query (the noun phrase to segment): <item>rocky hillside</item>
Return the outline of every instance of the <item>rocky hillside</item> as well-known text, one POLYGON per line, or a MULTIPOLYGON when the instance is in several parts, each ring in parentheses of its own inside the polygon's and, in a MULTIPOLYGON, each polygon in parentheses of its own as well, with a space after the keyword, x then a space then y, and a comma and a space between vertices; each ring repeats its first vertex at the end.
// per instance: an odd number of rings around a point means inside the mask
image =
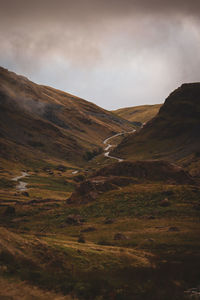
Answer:
POLYGON ((140 131, 135 134, 130 135, 122 141, 122 143, 114 150, 112 154, 123 158, 135 160, 138 159, 167 159, 171 161, 178 161, 183 165, 191 170, 194 174, 198 174, 198 169, 200 154, 200 83, 192 83, 190 84, 184 84, 172 93, 170 95, 167 99, 157 115, 143 127, 140 131))
POLYGON ((102 168, 95 173, 91 175, 91 177, 81 182, 77 188, 72 194, 71 198, 67 200, 67 203, 85 203, 97 200, 98 196, 105 192, 118 189, 122 190, 122 187, 127 186, 131 184, 141 184, 155 182, 159 183, 163 183, 172 185, 185 184, 194 184, 194 181, 187 172, 185 172, 182 168, 168 162, 164 161, 139 161, 133 162, 125 161, 115 163, 102 168))
POLYGON ((26 78, 15 74, 3 68, 0 68, 0 151, 1 159, 21 162, 25 164, 29 163, 34 160, 60 159, 73 162, 80 164, 94 155, 101 151, 102 140, 114 133, 129 129, 131 128, 131 124, 117 116, 89 102, 61 91, 45 86, 38 85, 30 81, 26 78))
POLYGON ((158 112, 162 104, 157 104, 155 105, 144 105, 140 106, 123 108, 113 111, 116 115, 136 124, 138 123, 138 125, 145 123, 153 118, 158 112))

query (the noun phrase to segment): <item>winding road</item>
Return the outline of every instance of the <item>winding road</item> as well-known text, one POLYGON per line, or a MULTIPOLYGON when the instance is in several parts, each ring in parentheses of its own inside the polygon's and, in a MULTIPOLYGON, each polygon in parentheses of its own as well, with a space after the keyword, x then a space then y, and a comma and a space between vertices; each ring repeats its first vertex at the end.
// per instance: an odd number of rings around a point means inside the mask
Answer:
POLYGON ((125 132, 118 133, 104 140, 103 143, 105 146, 104 151, 105 151, 104 155, 105 157, 117 160, 118 162, 122 162, 124 160, 122 159, 117 157, 111 156, 110 155, 110 151, 107 151, 113 147, 113 145, 109 143, 110 141, 111 140, 116 137, 119 136, 126 134, 134 133, 136 131, 134 128, 133 130, 125 132))
MULTIPOLYGON (((110 142, 112 139, 122 135, 127 134, 133 133, 136 131, 135 129, 130 131, 118 133, 105 139, 103 142, 104 146, 105 144, 104 152, 105 150, 104 156, 111 159, 117 160, 118 162, 122 162, 123 160, 123 159, 116 157, 110 155, 110 151, 107 151, 114 147, 114 145, 110 144, 110 142)), ((23 171, 20 176, 14 177, 12 180, 17 182, 16 189, 19 191, 26 191, 28 183, 25 182, 20 180, 21 179, 26 177, 30 175, 28 173, 23 171)), ((80 171, 76 170, 72 172, 72 174, 76 174, 80 171)))

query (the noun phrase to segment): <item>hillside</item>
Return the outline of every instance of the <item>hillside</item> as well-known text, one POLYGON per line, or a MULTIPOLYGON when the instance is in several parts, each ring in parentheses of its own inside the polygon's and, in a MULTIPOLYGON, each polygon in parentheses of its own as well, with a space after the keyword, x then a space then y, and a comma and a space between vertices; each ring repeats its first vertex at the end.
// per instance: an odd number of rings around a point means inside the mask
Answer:
POLYGON ((187 168, 189 168, 193 174, 198 174, 200 145, 200 83, 192 83, 190 84, 184 84, 172 93, 170 95, 166 100, 156 117, 149 121, 140 131, 125 138, 112 153, 112 155, 132 160, 143 159, 165 159, 178 162, 187 168))
POLYGON ((131 122, 145 123, 154 117, 158 112, 162 105, 163 104, 157 104, 153 105, 146 105, 131 107, 123 108, 116 110, 113 111, 113 114, 114 113, 120 117, 125 119, 131 122))
POLYGON ((194 180, 181 168, 177 166, 164 161, 139 161, 133 162, 126 161, 122 162, 118 162, 107 166, 100 169, 95 173, 90 176, 87 180, 82 181, 70 198, 66 203, 83 203, 92 202, 97 200, 98 196, 106 192, 118 189, 122 190, 122 188, 131 184, 145 184, 158 183, 174 185, 189 184, 195 184, 194 180))
POLYGON ((185 299, 185 292, 199 286, 200 252, 199 229, 200 193, 198 179, 192 177, 185 169, 163 159, 179 160, 184 166, 189 162, 188 156, 197 155, 199 127, 199 85, 182 87, 169 97, 157 116, 145 125, 139 132, 134 134, 130 123, 84 100, 54 89, 34 84, 25 78, 1 69, 0 92, 0 238, 0 299, 83 299, 114 299, 138 300, 185 299), (118 157, 112 157, 109 152, 125 137, 124 141, 112 153, 119 151, 118 157), (154 152, 148 152, 158 145, 161 160, 155 160, 154 152), (134 139, 141 137, 141 142, 132 147, 134 139), (130 160, 122 161, 118 158, 126 155, 130 156, 130 160), (162 142, 167 152, 166 157, 161 151, 162 142), (186 143, 185 136, 190 136, 190 143, 186 143), (91 159, 98 151, 103 153, 91 159), (144 158, 133 162, 137 156, 144 158), (122 151, 125 144, 128 153, 122 151), (176 147, 180 142, 181 148, 176 147))
POLYGON ((30 165, 35 161, 60 160, 73 163, 79 165, 97 153, 101 152, 102 142, 104 139, 114 133, 123 131, 131 128, 131 124, 117 116, 89 102, 61 91, 46 86, 38 85, 30 81, 26 78, 18 75, 3 68, 0 69, 0 158, 8 161, 19 162, 26 165, 30 165))

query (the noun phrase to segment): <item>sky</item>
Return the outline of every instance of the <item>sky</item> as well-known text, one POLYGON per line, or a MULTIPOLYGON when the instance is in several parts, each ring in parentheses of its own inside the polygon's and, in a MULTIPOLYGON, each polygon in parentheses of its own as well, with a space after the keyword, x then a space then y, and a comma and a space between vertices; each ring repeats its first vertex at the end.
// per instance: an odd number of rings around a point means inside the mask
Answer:
POLYGON ((0 65, 10 70, 27 77, 37 83, 52 86, 93 102, 102 107, 110 109, 147 104, 162 103, 172 91, 183 83, 200 81, 200 0, 170 0, 166 1, 158 0, 72 0, 0 0, 0 65))

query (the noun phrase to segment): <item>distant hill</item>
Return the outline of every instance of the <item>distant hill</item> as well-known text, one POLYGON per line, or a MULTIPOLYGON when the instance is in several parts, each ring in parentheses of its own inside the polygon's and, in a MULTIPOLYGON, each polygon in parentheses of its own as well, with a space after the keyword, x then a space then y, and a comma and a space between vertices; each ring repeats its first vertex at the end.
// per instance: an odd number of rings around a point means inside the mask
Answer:
POLYGON ((132 160, 145 159, 166 159, 178 162, 188 169, 194 174, 199 174, 200 150, 200 83, 193 83, 189 84, 184 84, 173 92, 166 100, 164 104, 160 109, 159 113, 143 127, 140 131, 135 134, 130 135, 121 142, 116 149, 113 150, 112 155, 132 160))
POLYGON ((22 163, 28 165, 31 161, 38 160, 63 160, 77 164, 81 164, 101 150, 102 142, 105 138, 117 132, 130 129, 131 125, 129 122, 99 107, 94 104, 64 92, 46 86, 38 85, 30 81, 26 78, 18 75, 3 68, 0 68, 0 158, 5 160, 22 163))
POLYGON ((157 104, 153 105, 146 105, 131 107, 123 108, 116 110, 113 111, 115 114, 131 122, 145 123, 154 117, 158 112, 162 104, 157 104))

